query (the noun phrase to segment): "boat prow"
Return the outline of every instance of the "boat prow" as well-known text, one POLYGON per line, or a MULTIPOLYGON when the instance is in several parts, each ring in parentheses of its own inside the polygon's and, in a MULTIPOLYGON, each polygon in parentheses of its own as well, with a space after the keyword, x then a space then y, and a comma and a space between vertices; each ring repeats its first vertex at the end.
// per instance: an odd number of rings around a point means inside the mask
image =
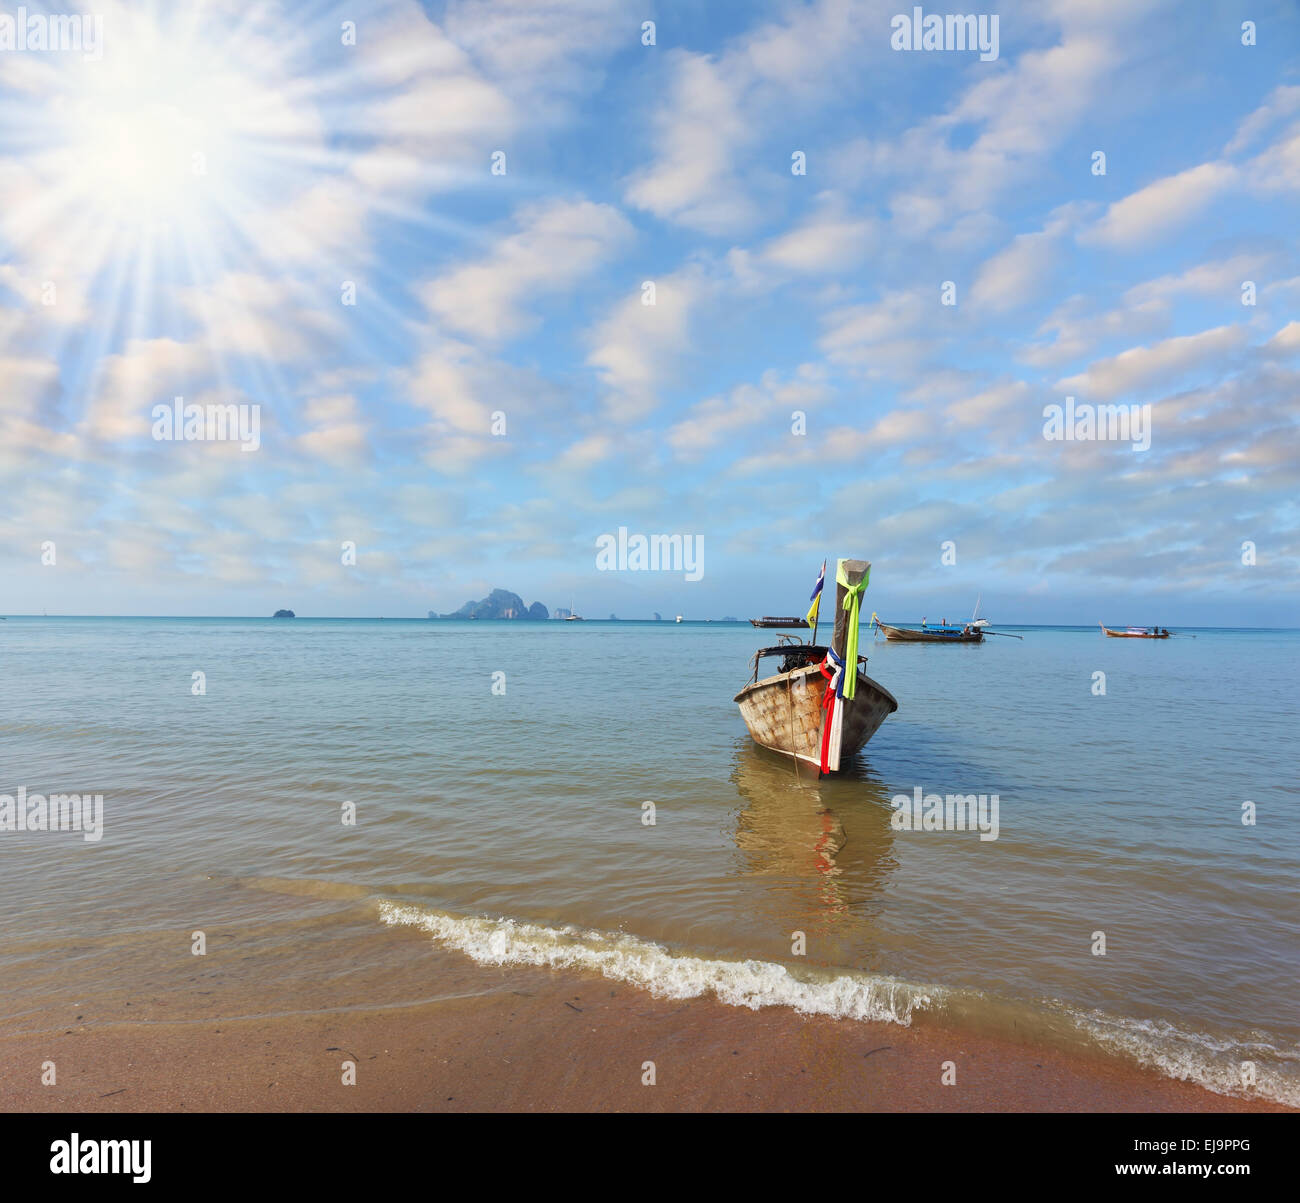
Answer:
MULTIPOLYGON (((815 655, 817 661, 749 683, 734 698, 753 740, 763 747, 820 768, 824 698, 829 682, 820 670, 827 648, 796 644, 798 650, 815 655)), ((898 707, 897 699, 882 686, 859 670, 854 698, 837 701, 843 707, 841 756, 851 756, 860 750, 898 707)))

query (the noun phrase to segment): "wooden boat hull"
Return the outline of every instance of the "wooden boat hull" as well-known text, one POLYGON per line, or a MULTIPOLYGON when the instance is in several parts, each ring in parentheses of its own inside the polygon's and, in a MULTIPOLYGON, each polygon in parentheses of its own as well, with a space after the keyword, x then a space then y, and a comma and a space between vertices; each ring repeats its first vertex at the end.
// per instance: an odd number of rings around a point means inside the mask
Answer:
POLYGON ((1144 633, 1113 630, 1105 627, 1104 624, 1100 624, 1105 635, 1109 637, 1118 638, 1159 639, 1165 639, 1171 637, 1166 633, 1144 633))
POLYGON ((949 635, 910 629, 894 627, 878 622, 879 629, 884 632, 887 641, 905 642, 952 643, 981 643, 985 636, 981 629, 949 635))
MULTIPOLYGON (((828 683, 817 665, 810 665, 753 682, 734 697, 753 740, 761 746, 819 767, 823 700, 828 683)), ((860 750, 874 734, 886 718, 899 708, 896 698, 873 680, 859 671, 854 699, 845 699, 841 740, 841 757, 848 757, 860 750)))

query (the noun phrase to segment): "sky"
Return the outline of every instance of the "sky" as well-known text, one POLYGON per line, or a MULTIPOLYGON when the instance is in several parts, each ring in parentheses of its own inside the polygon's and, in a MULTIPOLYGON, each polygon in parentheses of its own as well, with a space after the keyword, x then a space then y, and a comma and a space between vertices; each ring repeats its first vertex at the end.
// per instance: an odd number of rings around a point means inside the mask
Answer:
POLYGON ((825 557, 872 561, 866 606, 891 622, 980 612, 997 622, 1300 626, 1300 255, 1300 8, 1286 0, 1036 0, 974 10, 998 18, 997 50, 894 48, 915 7, 895 0, 659 4, 644 0, 452 0, 447 4, 95 3, 76 47, 24 47, 0 3, 0 613, 408 616, 450 611, 497 586, 590 616, 799 614, 825 557), (599 539, 678 534, 703 551, 700 572, 598 568, 599 539), (180 406, 240 407, 245 437, 187 438, 158 414, 180 406), (1048 417, 1071 398, 1072 414, 1118 405, 1137 422, 1098 438, 1053 439, 1048 417))

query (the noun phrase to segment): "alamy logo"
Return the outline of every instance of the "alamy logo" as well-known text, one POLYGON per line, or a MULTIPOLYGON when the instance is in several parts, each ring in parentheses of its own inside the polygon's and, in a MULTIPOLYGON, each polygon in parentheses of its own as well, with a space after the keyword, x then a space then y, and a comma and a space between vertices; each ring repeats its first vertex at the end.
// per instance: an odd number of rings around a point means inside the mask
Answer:
POLYGON ((177 396, 172 405, 160 404, 154 406, 151 415, 153 419, 152 437, 158 441, 239 441, 244 452, 257 450, 260 446, 260 404, 185 404, 183 397, 177 396))
POLYGON ((0 831, 81 831, 86 842, 99 842, 103 833, 103 794, 52 794, 47 797, 41 794, 28 794, 26 786, 19 786, 16 796, 0 793, 0 831))
POLYGON ((1150 404, 1110 405, 1096 406, 1086 403, 1076 405, 1074 396, 1066 397, 1065 407, 1054 403, 1045 407, 1043 437, 1049 441, 1130 441, 1135 451, 1148 451, 1151 441, 1151 408, 1150 404))
POLYGON ((696 582, 703 577, 703 536, 679 534, 646 536, 641 534, 629 535, 626 527, 620 526, 617 535, 603 534, 596 539, 596 567, 598 571, 660 571, 683 572, 685 581, 696 582))
POLYGON ((130 1174, 134 1183, 148 1183, 151 1179, 151 1140, 131 1140, 83 1139, 74 1131, 69 1140, 55 1140, 51 1145, 50 1173, 55 1174, 130 1174))
POLYGON ((914 6, 911 16, 900 13, 891 19, 891 47, 896 51, 960 51, 979 50, 981 61, 993 61, 999 57, 999 16, 995 14, 924 14, 920 5, 914 6))
POLYGON ((103 55, 103 15, 29 13, 27 6, 20 6, 16 15, 0 12, 0 52, 81 52, 85 61, 98 61, 103 55))
POLYGON ((979 831, 980 842, 996 841, 999 834, 999 795, 924 794, 921 786, 916 786, 911 796, 900 794, 891 799, 892 808, 891 827, 895 830, 934 831, 979 831))

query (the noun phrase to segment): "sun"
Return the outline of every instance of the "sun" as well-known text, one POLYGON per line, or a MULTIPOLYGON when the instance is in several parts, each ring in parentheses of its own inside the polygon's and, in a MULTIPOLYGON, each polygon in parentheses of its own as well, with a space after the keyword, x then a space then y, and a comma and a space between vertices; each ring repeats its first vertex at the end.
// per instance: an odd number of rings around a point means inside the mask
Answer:
MULTIPOLYGON (((14 56, 0 76, 0 315, 21 313, 30 353, 34 339, 59 362, 69 395, 90 398, 112 347, 202 343, 224 384, 241 376, 265 391, 282 387, 274 352, 290 345, 258 306, 317 312, 324 297, 367 265, 366 221, 373 212, 399 221, 435 221, 400 194, 395 201, 355 169, 357 158, 384 140, 372 114, 395 73, 331 42, 330 25, 272 7, 204 0, 196 5, 166 5, 154 0, 104 0, 102 55, 58 54, 14 56)), ((379 302, 372 311, 389 330, 398 315, 379 302)))
POLYGON ((203 190, 194 184, 206 173, 208 150, 220 132, 170 101, 144 98, 132 104, 118 104, 89 114, 79 125, 79 137, 68 146, 68 154, 74 165, 72 187, 86 197, 87 205, 115 224, 153 226, 181 218, 187 210, 204 202, 203 190))
POLYGON ((45 125, 49 149, 38 165, 67 209, 119 232, 160 231, 179 226, 195 229, 250 185, 243 176, 249 131, 243 127, 249 95, 256 95, 258 84, 222 61, 213 47, 165 38, 155 26, 139 24, 131 41, 115 45, 102 61, 73 64, 45 125))
MULTIPOLYGON (((14 293, 32 306, 32 331, 67 365, 68 375, 84 393, 113 339, 184 338, 206 320, 194 308, 230 278, 282 281, 285 292, 299 287, 288 242, 295 234, 296 202, 339 165, 329 143, 331 126, 342 110, 327 112, 330 95, 357 94, 331 75, 313 70, 312 26, 221 3, 192 7, 104 1, 102 54, 15 55, 0 82, 5 117, 0 126, 0 312, 14 293), (79 334, 79 320, 90 310, 97 316, 91 337, 79 334)), ((298 256, 311 252, 305 237, 296 236, 298 256)))
POLYGON ((32 244, 77 244, 79 255, 150 255, 213 265, 215 257, 246 252, 260 243, 253 232, 259 218, 306 189, 327 158, 317 81, 305 70, 306 36, 259 26, 255 14, 241 20, 224 6, 194 10, 107 2, 102 56, 54 55, 20 64, 31 73, 19 104, 7 100, 0 156, 21 164, 26 176, 18 221, 6 223, 29 232, 32 244))

